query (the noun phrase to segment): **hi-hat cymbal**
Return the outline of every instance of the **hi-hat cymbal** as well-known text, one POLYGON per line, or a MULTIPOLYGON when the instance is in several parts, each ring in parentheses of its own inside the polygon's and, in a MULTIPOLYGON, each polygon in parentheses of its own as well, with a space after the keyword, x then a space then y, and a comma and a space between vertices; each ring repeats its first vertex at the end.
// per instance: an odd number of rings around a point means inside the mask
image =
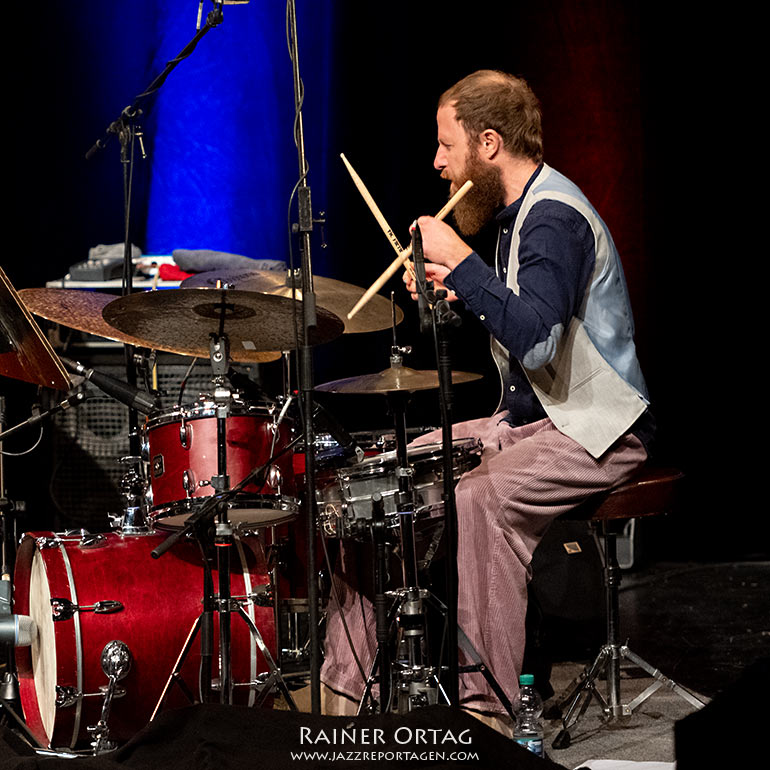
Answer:
MULTIPOLYGON (((438 372, 431 370, 416 370, 401 366, 392 366, 379 373, 359 376, 338 380, 316 386, 316 390, 335 393, 360 394, 384 394, 400 391, 417 391, 439 388, 438 372)), ((452 385, 481 379, 482 375, 467 372, 453 371, 452 376, 452 385)))
MULTIPOLYGON (((390 328, 392 324, 392 305, 388 298, 377 295, 351 320, 346 320, 346 315, 356 303, 364 292, 362 288, 333 279, 313 276, 313 285, 317 305, 333 312, 344 321, 344 333, 358 333, 375 331, 390 328)), ((242 269, 216 270, 198 274, 184 280, 180 288, 216 287, 218 281, 238 290, 258 292, 276 296, 291 298, 296 294, 296 299, 301 300, 302 294, 300 287, 295 290, 287 283, 287 273, 276 271, 246 270, 242 269)), ((396 324, 403 320, 403 311, 396 306, 396 324)))
MULTIPOLYGON (((25 304, 33 314, 64 326, 135 347, 153 348, 161 351, 183 355, 195 355, 167 340, 163 340, 159 345, 124 332, 112 326, 104 319, 102 314, 105 307, 119 298, 115 295, 86 290, 47 288, 20 289, 19 293, 25 304)), ((270 352, 245 350, 239 352, 239 358, 233 360, 243 363, 263 363, 279 359, 281 354, 275 351, 270 352)), ((203 355, 208 356, 208 347, 203 355)))
MULTIPOLYGON (((204 357, 209 355, 210 335, 224 331, 230 343, 230 358, 237 362, 247 361, 256 352, 291 350, 303 342, 302 306, 292 299, 233 289, 189 288, 144 292, 121 297, 108 304, 103 311, 104 320, 110 325, 134 337, 145 340, 145 346, 163 349, 171 348, 185 355, 204 357)), ((330 341, 343 333, 344 324, 336 315, 318 307, 316 326, 311 331, 309 344, 315 345, 330 341)))

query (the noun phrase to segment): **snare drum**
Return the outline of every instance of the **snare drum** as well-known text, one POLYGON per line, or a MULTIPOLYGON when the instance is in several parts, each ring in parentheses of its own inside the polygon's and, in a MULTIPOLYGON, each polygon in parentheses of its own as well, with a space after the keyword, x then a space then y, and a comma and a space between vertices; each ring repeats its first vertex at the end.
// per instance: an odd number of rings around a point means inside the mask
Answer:
MULTIPOLYGON (((158 529, 178 529, 214 490, 211 480, 218 474, 218 425, 216 404, 205 396, 189 407, 180 408, 152 417, 145 427, 152 501, 150 518, 158 529)), ((226 420, 226 461, 230 487, 235 486, 252 471, 269 460, 290 443, 292 430, 290 419, 286 419, 276 426, 276 410, 271 406, 247 404, 234 398, 228 409, 226 420)), ((278 524, 293 519, 299 511, 291 452, 285 452, 270 467, 264 485, 249 484, 228 503, 229 519, 235 529, 248 529, 278 524)))
MULTIPOLYGON (((372 517, 372 497, 376 492, 382 495, 387 523, 393 527, 397 526, 397 497, 399 486, 397 475, 397 452, 391 451, 371 457, 353 466, 332 472, 317 473, 317 499, 319 504, 321 525, 326 535, 333 537, 347 537, 356 534, 372 517)), ((415 515, 418 520, 443 515, 443 452, 441 442, 408 448, 407 461, 414 471, 413 484, 415 499, 415 515)), ((453 440, 452 453, 455 484, 461 475, 479 464, 482 447, 480 440, 471 438, 453 440)))
MULTIPOLYGON (((99 660, 106 645, 116 639, 128 646, 132 664, 111 705, 107 722, 111 740, 124 741, 136 734, 149 721, 202 607, 203 571, 198 547, 192 542, 180 542, 156 561, 149 553, 165 539, 161 535, 125 536, 116 534, 68 536, 48 532, 26 534, 20 546, 16 560, 14 613, 32 616, 39 632, 31 647, 15 648, 21 702, 29 730, 44 746, 74 748, 90 738, 86 727, 98 724, 108 679, 99 660)), ((252 596, 241 604, 259 630, 271 656, 275 659, 275 623, 273 606, 261 606, 258 596, 269 598, 266 563, 258 537, 237 540, 232 558, 231 591, 233 598, 252 596)), ((255 689, 246 686, 269 668, 244 620, 233 614, 231 656, 236 701, 244 706, 255 701, 255 689)), ((200 636, 193 640, 179 676, 194 696, 199 698, 200 636)), ((190 705, 180 688, 173 685, 163 706, 175 707, 190 705)), ((215 622, 215 662, 219 644, 215 622)))

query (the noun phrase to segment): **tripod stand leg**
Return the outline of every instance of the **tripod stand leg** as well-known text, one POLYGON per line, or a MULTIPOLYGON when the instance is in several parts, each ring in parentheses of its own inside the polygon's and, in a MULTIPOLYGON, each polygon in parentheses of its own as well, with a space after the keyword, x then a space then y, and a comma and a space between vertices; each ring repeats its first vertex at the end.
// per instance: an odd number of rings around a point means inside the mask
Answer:
POLYGON ((463 630, 458 626, 457 633, 459 649, 462 649, 473 663, 475 668, 483 675, 487 682, 510 717, 515 720, 513 707, 510 701, 488 667, 483 661, 463 630))
POLYGON ((172 684, 176 682, 191 701, 194 702, 189 689, 184 685, 180 675, 181 668, 188 654, 194 639, 197 634, 201 624, 201 616, 199 615, 194 622, 189 632, 182 649, 168 678, 160 697, 150 718, 149 723, 153 721, 166 698, 172 684))
POLYGON ((570 745, 571 741, 569 730, 577 724, 584 714, 593 698, 597 699, 606 713, 608 706, 596 688, 596 681, 606 667, 612 653, 610 646, 603 646, 590 668, 586 668, 570 686, 561 700, 562 703, 568 702, 569 706, 562 719, 562 729, 554 740, 552 746, 556 749, 565 749, 570 745), (577 715, 572 718, 577 710, 577 715))
POLYGON ((631 651, 628 647, 624 646, 620 651, 622 656, 633 663, 651 676, 656 681, 626 706, 627 713, 632 713, 634 709, 661 687, 665 687, 673 691, 689 703, 699 709, 706 705, 703 701, 683 687, 662 674, 659 669, 655 668, 631 651))
MULTIPOLYGON (((254 622, 239 604, 237 610, 238 614, 246 623, 260 651, 263 655, 267 663, 270 673, 267 682, 271 682, 271 686, 276 686, 286 700, 289 706, 292 711, 298 711, 296 704, 275 662, 266 645, 262 636, 254 622)), ((269 690, 265 689, 265 696, 269 690)))

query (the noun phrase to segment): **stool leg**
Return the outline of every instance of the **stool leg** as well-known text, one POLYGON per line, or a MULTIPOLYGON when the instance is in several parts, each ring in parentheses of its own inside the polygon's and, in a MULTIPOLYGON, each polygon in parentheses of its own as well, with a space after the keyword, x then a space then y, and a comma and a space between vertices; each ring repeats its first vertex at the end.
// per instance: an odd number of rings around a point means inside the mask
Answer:
POLYGON ((607 682, 608 704, 608 717, 621 716, 622 712, 620 689, 620 673, 621 657, 619 595, 621 579, 621 574, 617 558, 617 549, 616 534, 610 531, 606 523, 603 523, 603 530, 605 567, 604 567, 606 611, 607 643, 609 654, 607 682))
POLYGON ((665 686, 697 708, 707 705, 695 695, 666 677, 642 659, 621 642, 620 630, 619 590, 621 579, 621 572, 617 559, 616 533, 612 532, 607 522, 602 523, 603 544, 602 551, 605 592, 606 622, 607 639, 593 664, 585 669, 570 687, 560 702, 570 704, 562 720, 563 727, 552 743, 554 749, 565 749, 571 744, 570 729, 581 719, 593 696, 599 702, 608 720, 631 715, 635 709, 661 687, 665 686), (621 699, 620 668, 622 659, 627 659, 650 675, 655 681, 629 704, 623 704, 621 699), (603 699, 597 690, 595 682, 602 672, 606 670, 607 688, 607 701, 603 699), (573 720, 573 715, 580 705, 580 710, 573 720))

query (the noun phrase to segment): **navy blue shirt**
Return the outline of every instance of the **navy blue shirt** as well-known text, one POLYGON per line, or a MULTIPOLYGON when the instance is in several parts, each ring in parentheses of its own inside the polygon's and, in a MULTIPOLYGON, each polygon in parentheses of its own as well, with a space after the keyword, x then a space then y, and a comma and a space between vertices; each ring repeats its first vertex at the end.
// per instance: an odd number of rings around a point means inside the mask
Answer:
POLYGON ((519 294, 514 293, 505 283, 512 235, 523 197, 539 172, 539 167, 529 181, 521 197, 501 211, 495 218, 500 228, 497 261, 500 277, 474 251, 448 275, 445 284, 457 294, 488 330, 509 351, 511 358, 508 377, 504 385, 504 403, 509 412, 509 421, 515 425, 527 424, 546 416, 519 363, 524 361, 533 368, 547 364, 553 355, 559 330, 565 330, 580 306, 593 270, 595 258, 594 237, 587 220, 574 208, 558 201, 548 200, 537 202, 531 209, 520 231, 519 266, 518 274, 519 294))
MULTIPOLYGON (((501 211, 496 217, 500 230, 496 258, 497 274, 476 252, 472 253, 447 276, 445 282, 510 354, 509 372, 504 383, 503 402, 509 413, 507 420, 514 425, 523 425, 544 418, 546 414, 521 367, 534 369, 547 365, 553 357, 562 332, 568 329, 572 317, 578 313, 595 266, 595 237, 586 218, 573 207, 555 200, 542 200, 533 205, 519 231, 518 295, 506 285, 511 239, 524 196, 540 172, 540 165, 529 180, 520 198, 501 211)), ((631 429, 648 447, 654 430, 654 422, 648 410, 631 429)))

